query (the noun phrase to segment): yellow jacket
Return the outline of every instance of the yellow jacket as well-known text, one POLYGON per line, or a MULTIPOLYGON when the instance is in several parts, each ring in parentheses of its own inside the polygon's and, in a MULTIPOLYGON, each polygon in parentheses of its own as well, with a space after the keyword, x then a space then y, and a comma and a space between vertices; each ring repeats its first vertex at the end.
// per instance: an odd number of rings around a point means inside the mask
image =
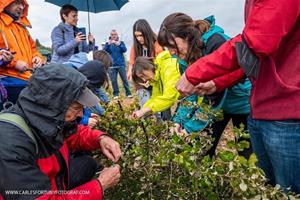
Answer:
POLYGON ((0 5, 0 48, 7 48, 11 51, 15 51, 16 53, 12 62, 5 67, 0 67, 0 75, 2 75, 19 78, 24 80, 28 80, 31 75, 31 73, 27 71, 23 73, 21 73, 16 69, 14 67, 17 61, 21 60, 25 62, 29 65, 29 68, 32 68, 32 61, 33 57, 38 56, 44 59, 38 51, 37 52, 36 46, 34 41, 31 37, 27 29, 29 27, 31 27, 29 20, 27 19, 28 11, 28 3, 24 0, 25 4, 24 15, 18 21, 14 21, 11 17, 3 12, 4 8, 15 0, 1 0, 0 5))
POLYGON ((150 108, 154 113, 166 110, 170 107, 178 100, 179 94, 175 87, 176 84, 180 77, 179 67, 176 58, 172 58, 169 51, 163 51, 156 57, 155 61, 156 67, 155 72, 155 76, 154 80, 150 83, 153 87, 151 98, 144 104, 143 108, 150 108))

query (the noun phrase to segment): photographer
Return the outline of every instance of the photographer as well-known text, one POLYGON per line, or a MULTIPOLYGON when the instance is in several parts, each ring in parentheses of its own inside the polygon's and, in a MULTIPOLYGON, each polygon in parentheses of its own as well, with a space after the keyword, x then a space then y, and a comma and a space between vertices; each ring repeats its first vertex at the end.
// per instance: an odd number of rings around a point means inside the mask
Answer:
POLYGON ((90 32, 87 37, 88 41, 88 45, 86 41, 86 37, 85 28, 80 28, 82 29, 77 28, 78 16, 78 12, 77 8, 71 5, 67 4, 61 7, 60 14, 62 22, 58 23, 60 24, 54 28, 51 34, 52 45, 53 53, 51 61, 53 63, 62 63, 68 61, 72 55, 80 52, 84 52, 88 53, 88 52, 93 50, 95 42, 93 35, 90 32))
POLYGON ((111 56, 113 60, 113 66, 109 68, 109 75, 112 83, 114 100, 115 99, 117 99, 119 95, 119 89, 117 80, 118 74, 119 73, 121 77, 126 93, 127 98, 128 97, 132 97, 127 78, 126 71, 125 67, 126 67, 125 59, 123 54, 127 51, 127 49, 124 42, 119 40, 118 34, 116 30, 112 30, 110 34, 109 40, 105 45, 103 49, 104 50, 108 52, 111 56))

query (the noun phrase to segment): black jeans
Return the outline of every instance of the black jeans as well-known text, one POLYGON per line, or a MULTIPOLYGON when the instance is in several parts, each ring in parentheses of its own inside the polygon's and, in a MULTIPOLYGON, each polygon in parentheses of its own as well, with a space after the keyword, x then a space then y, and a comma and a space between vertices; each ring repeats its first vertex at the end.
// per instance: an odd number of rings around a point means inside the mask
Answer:
MULTIPOLYGON (((224 113, 224 119, 221 121, 216 121, 211 125, 210 130, 208 128, 207 131, 211 133, 212 137, 214 138, 213 145, 209 151, 206 153, 211 156, 215 155, 215 151, 223 132, 227 125, 231 118, 232 120, 233 126, 238 127, 240 127, 241 122, 244 126, 244 130, 248 130, 247 123, 248 114, 228 114, 224 113)), ((245 140, 249 142, 250 144, 250 148, 240 152, 238 152, 240 156, 243 156, 248 159, 253 151, 252 150, 251 146, 250 139, 248 139, 240 138, 238 142, 245 140)))
POLYGON ((72 189, 90 181, 94 176, 97 171, 99 171, 100 168, 96 161, 92 157, 91 153, 87 152, 73 152, 75 153, 70 153, 69 165, 70 171, 70 179, 69 188, 67 189, 72 189))

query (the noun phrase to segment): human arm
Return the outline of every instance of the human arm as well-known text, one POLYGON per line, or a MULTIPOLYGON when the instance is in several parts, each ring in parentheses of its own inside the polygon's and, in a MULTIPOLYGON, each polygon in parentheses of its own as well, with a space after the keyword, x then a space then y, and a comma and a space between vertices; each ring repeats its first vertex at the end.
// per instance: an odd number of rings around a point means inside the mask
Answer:
MULTIPOLYGON (((293 27, 299 15, 300 5, 300 1, 289 1, 277 0, 275 1, 269 0, 259 1, 254 4, 246 23, 246 25, 243 31, 243 35, 248 46, 254 53, 254 54, 260 58, 268 56, 278 49, 278 47, 285 37, 293 27), (287 14, 286 10, 290 10, 287 14)), ((187 69, 186 74, 188 82, 194 85, 208 81, 233 71, 239 68, 235 47, 235 43, 240 43, 242 39, 241 35, 239 35, 227 42, 212 54, 198 60, 187 69)), ((224 82, 220 87, 227 88, 228 83, 224 82)), ((183 81, 178 88, 184 91, 183 81)))
POLYGON ((110 44, 107 42, 106 42, 103 48, 103 50, 108 51, 106 52, 111 53, 109 49, 110 44))
POLYGON ((1 126, 1 130, 8 130, 6 131, 1 131, 0 137, 1 141, 7 141, 2 145, 0 147, 0 175, 1 179, 0 184, 0 192, 3 198, 10 200, 24 199, 24 195, 22 192, 30 191, 26 195, 26 199, 49 199, 58 200, 77 199, 82 200, 88 198, 95 198, 102 199, 102 189, 97 180, 93 180, 85 184, 71 190, 67 193, 62 194, 58 194, 52 191, 52 184, 50 179, 46 174, 45 168, 41 167, 43 164, 51 167, 52 162, 51 159, 44 158, 42 163, 37 154, 35 145, 32 139, 31 139, 18 128, 11 124, 5 123, 0 123, 1 126), (87 191, 87 194, 83 194, 79 191, 87 191))
MULTIPOLYGON (((159 72, 155 72, 160 76, 156 82, 157 83, 153 85, 153 93, 150 99, 144 104, 143 108, 150 108, 152 112, 156 113, 165 110, 173 105, 177 100, 179 96, 179 94, 176 89, 175 87, 176 83, 180 77, 179 68, 177 65, 177 60, 176 58, 172 58, 170 57, 166 59, 164 56, 161 63, 159 57, 155 60, 159 61, 157 63, 159 72), (156 92, 157 90, 157 95, 155 94, 156 92)), ((167 56, 163 54, 163 53, 159 55, 167 56)))
POLYGON ((94 50, 95 45, 95 41, 94 37, 90 32, 88 35, 88 43, 85 42, 87 41, 82 41, 83 43, 83 51, 87 53, 94 50))
POLYGON ((4 49, 1 49, 0 52, 0 66, 3 66, 11 62, 14 56, 13 57, 13 53, 11 53, 11 52, 4 49))
POLYGON ((102 153, 106 156, 111 160, 115 162, 117 162, 119 159, 121 155, 121 151, 118 143, 111 138, 105 133, 98 130, 93 130, 89 127, 81 125, 78 125, 78 127, 77 132, 66 139, 68 145, 71 150, 94 150, 101 149, 102 153))
POLYGON ((52 46, 53 51, 58 55, 61 56, 67 55, 70 51, 74 51, 72 50, 77 47, 80 41, 79 40, 79 35, 75 36, 78 38, 75 38, 67 42, 65 40, 64 31, 58 26, 54 28, 51 34, 52 46))
POLYGON ((127 49, 124 42, 123 41, 119 42, 121 44, 117 45, 119 48, 120 48, 122 53, 124 53, 128 50, 127 49))
POLYGON ((37 50, 35 41, 32 39, 30 35, 28 35, 30 44, 31 45, 32 57, 32 62, 31 60, 32 66, 30 67, 34 68, 38 68, 45 64, 46 60, 45 59, 40 53, 38 50, 37 50))
POLYGON ((130 56, 128 68, 127 75, 127 79, 130 80, 131 80, 132 76, 132 71, 135 60, 135 52, 133 47, 131 47, 130 52, 130 56))

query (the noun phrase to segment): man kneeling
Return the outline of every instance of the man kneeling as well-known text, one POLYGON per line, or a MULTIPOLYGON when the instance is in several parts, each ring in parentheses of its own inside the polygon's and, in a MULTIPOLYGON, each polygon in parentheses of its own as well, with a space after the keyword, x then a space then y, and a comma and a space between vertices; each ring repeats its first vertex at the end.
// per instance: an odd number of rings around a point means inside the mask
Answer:
POLYGON ((22 91, 16 104, 11 110, 0 114, 0 140, 2 143, 0 146, 0 199, 102 199, 103 191, 108 188, 117 184, 120 177, 120 169, 118 165, 103 170, 97 179, 92 179, 97 169, 97 165, 91 156, 85 155, 81 157, 77 161, 69 158, 69 151, 88 151, 100 149, 105 156, 114 162, 118 161, 121 155, 121 151, 118 143, 102 132, 97 130, 92 130, 86 126, 78 125, 78 121, 82 117, 83 111, 83 106, 94 106, 100 101, 87 87, 88 81, 83 75, 74 69, 56 64, 52 64, 37 70, 30 79, 27 87, 22 91))

